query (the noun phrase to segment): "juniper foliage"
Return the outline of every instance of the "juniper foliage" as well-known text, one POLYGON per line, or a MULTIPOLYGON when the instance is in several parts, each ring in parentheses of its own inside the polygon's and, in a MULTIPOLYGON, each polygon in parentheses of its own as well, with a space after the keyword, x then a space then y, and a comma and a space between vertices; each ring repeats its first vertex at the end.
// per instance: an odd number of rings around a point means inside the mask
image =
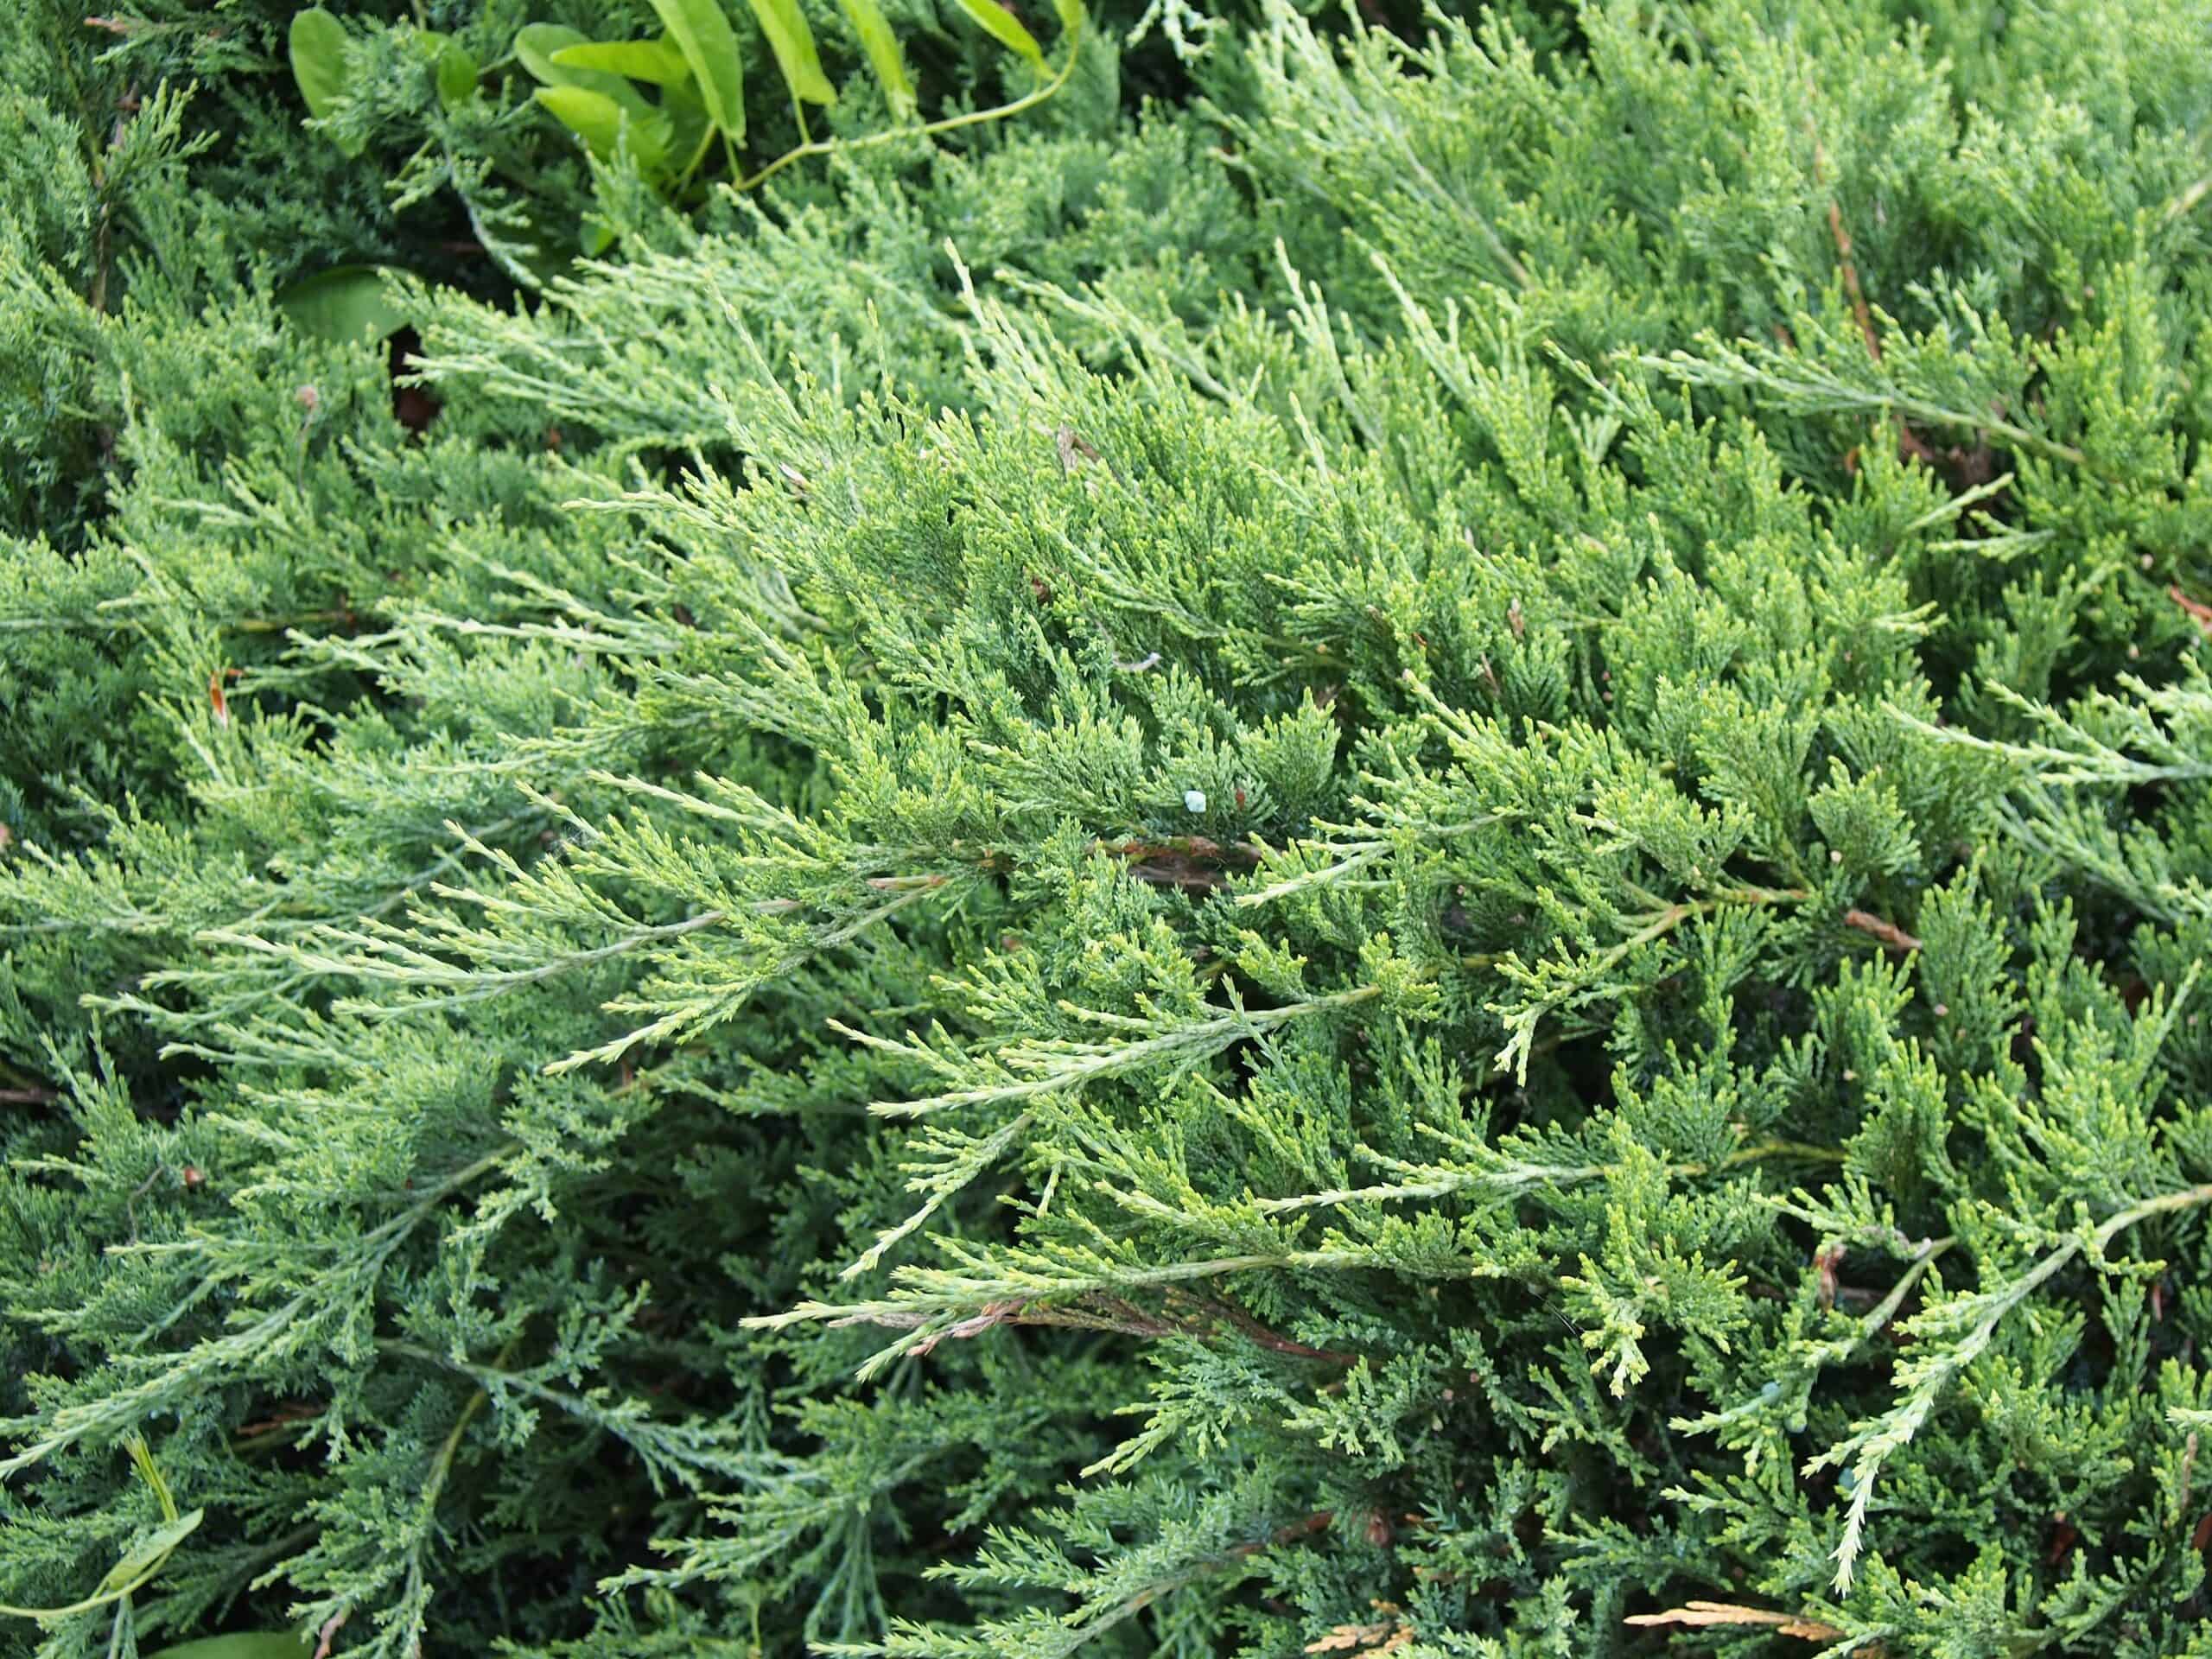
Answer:
MULTIPOLYGON (((7 452, 0 772, 0 1595, 10 1652, 130 1654, 216 1631, 299 1630, 335 1653, 1051 1655, 2207 1654, 2212 1045, 2196 970, 2212 936, 2212 618, 2207 9, 2195 4, 1508 6, 1400 27, 1297 11, 1102 13, 1084 78, 1031 120, 858 153, 686 213, 616 156, 550 182, 617 238, 527 297, 392 208, 383 156, 308 141, 266 6, 163 0, 100 42, 21 8, 0 56, 20 144, 0 160, 0 440, 7 452), (390 352, 303 333, 275 296, 309 261, 395 263, 435 419, 395 421, 390 352)), ((519 21, 491 4, 427 20, 489 36, 519 21)))

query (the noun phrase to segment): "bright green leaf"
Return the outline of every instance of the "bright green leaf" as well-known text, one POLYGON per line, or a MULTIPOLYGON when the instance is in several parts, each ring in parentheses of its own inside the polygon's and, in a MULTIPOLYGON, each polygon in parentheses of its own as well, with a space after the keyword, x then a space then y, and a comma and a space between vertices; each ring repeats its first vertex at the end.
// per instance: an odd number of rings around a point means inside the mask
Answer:
POLYGON ((541 87, 534 94, 535 100, 580 137, 594 156, 604 161, 613 154, 619 141, 623 117, 622 108, 613 99, 596 91, 580 86, 558 85, 541 87))
POLYGON ((515 54, 530 73, 544 86, 575 88, 597 94, 642 121, 653 114, 652 105, 626 76, 588 67, 564 64, 556 60, 558 54, 573 48, 591 44, 579 31, 560 25, 537 23, 525 26, 515 35, 515 54))
POLYGON ((516 57, 536 79, 545 85, 579 84, 576 75, 553 62, 557 52, 589 41, 580 31, 564 25, 538 22, 524 26, 515 35, 513 47, 516 57))
POLYGON ((671 124, 671 156, 678 163, 674 169, 687 179, 701 161, 716 130, 702 98, 700 84, 688 72, 682 81, 663 88, 661 104, 671 124))
POLYGON ((751 6, 766 36, 785 80, 795 99, 823 105, 835 103, 835 92, 822 69, 812 34, 795 0, 750 0, 751 6))
POLYGON ((393 268, 370 264, 353 264, 331 268, 288 285, 275 296, 279 306, 294 326, 318 338, 334 342, 384 339, 408 324, 409 319, 386 296, 383 277, 393 268))
POLYGON ((594 70, 664 86, 681 84, 690 79, 693 73, 682 52, 668 35, 651 40, 615 42, 590 42, 565 48, 554 54, 551 60, 561 67, 594 70))
POLYGON ((640 118, 613 99, 598 92, 579 86, 555 86, 538 88, 534 96, 538 102, 582 140, 594 156, 603 162, 612 159, 626 131, 631 152, 646 173, 657 172, 667 160, 671 129, 665 118, 654 113, 640 118))
POLYGON ((169 1646, 154 1653, 142 1656, 142 1659, 300 1659, 313 1649, 313 1639, 303 1633, 283 1631, 280 1632, 245 1632, 205 1638, 169 1646))
POLYGON ((996 0, 957 0, 963 10, 981 27, 1042 73, 1047 69, 1045 55, 1033 34, 996 0))
POLYGON ((895 115, 902 117, 912 112, 917 105, 914 91, 907 73, 899 42, 875 0, 840 0, 845 12, 895 115))
POLYGON ((1084 23, 1085 15, 1080 0, 1055 0, 1056 11, 1063 30, 1071 39, 1078 35, 1084 23))
MULTIPOLYGON (((296 12, 290 22, 287 48, 293 75, 311 115, 317 120, 327 120, 345 92, 345 56, 348 36, 343 25, 334 14, 319 7, 296 12)), ((337 138, 333 140, 348 156, 358 156, 365 146, 359 138, 337 138)))
POLYGON ((718 0, 653 0, 655 10, 691 68, 710 120, 734 144, 744 136, 741 67, 736 41, 718 0))
POLYGON ((61 1608, 34 1609, 0 1605, 0 1612, 45 1621, 60 1618, 99 1608, 140 1588, 158 1573, 179 1544, 200 1526, 205 1511, 196 1509, 166 1522, 147 1534, 115 1563, 90 1597, 61 1608))
POLYGON ((95 1589, 92 1595, 99 1602, 127 1594, 162 1569, 161 1563, 175 1554, 180 1543, 199 1531, 199 1523, 207 1513, 203 1509, 190 1509, 172 1522, 165 1522, 130 1547, 95 1589))
POLYGON ((436 61, 435 79, 442 105, 448 112, 457 110, 476 96, 480 67, 474 54, 458 43, 448 43, 442 49, 436 61))

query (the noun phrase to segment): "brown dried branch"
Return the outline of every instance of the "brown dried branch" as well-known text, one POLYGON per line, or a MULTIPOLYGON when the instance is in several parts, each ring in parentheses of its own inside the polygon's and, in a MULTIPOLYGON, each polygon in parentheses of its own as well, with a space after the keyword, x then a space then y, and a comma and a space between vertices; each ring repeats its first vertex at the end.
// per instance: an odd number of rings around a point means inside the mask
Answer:
POLYGON ((1304 1647, 1308 1655, 1363 1649, 1370 1658, 1395 1652, 1416 1639, 1414 1626, 1387 1619, 1370 1624, 1342 1624, 1333 1627, 1327 1634, 1304 1647))
MULTIPOLYGON (((1840 202, 1831 196, 1828 206, 1828 221, 1847 296, 1872 360, 1880 363, 1882 356, 1879 341, 1860 283, 1853 252, 1853 245, 1842 220, 1840 202)), ((1813 143, 1813 168, 1815 186, 1826 185, 1827 159, 1823 144, 1809 115, 1806 121, 1813 143)))
POLYGON ((1249 842, 1222 843, 1203 835, 1094 842, 1093 850, 1131 860, 1129 872, 1135 879, 1154 884, 1208 892, 1221 884, 1223 866, 1255 866, 1263 855, 1261 849, 1249 842))
POLYGON ((1863 293, 1853 255, 1853 242, 1842 221, 1839 202, 1831 198, 1828 212, 1830 227, 1837 250, 1846 290, 1871 356, 1878 364, 1881 359, 1881 349, 1867 301, 1863 293))
POLYGON ((1769 1626, 1778 1634, 1815 1642, 1828 1643, 1843 1639, 1847 1633, 1831 1625, 1796 1614, 1729 1604, 1695 1600, 1660 1613, 1627 1617, 1624 1623, 1637 1626, 1681 1625, 1693 1627, 1737 1626, 1769 1626))
POLYGON ((2209 635, 2212 635, 2212 607, 2187 595, 2177 583, 2168 588, 2168 596, 2198 624, 2199 627, 2209 635))
POLYGON ((1269 1538, 1233 1546, 1227 1553, 1233 1557, 1247 1556, 1268 1548, 1297 1541, 1326 1529, 1335 1519, 1333 1510, 1325 1510, 1315 1511, 1296 1522, 1278 1529, 1269 1538))
POLYGON ((1916 951, 1923 949, 1923 941, 1897 925, 1870 912, 1854 907, 1847 911, 1842 918, 1846 925, 1870 935, 1893 949, 1904 951, 1916 951))
POLYGON ((1248 1338, 1267 1350, 1293 1357, 1349 1366, 1357 1363, 1358 1356, 1317 1348, 1280 1335, 1235 1304, 1211 1299, 1197 1299, 1197 1306, 1230 1324, 1248 1338))
POLYGON ((1057 453, 1064 473, 1073 474, 1084 461, 1096 461, 1102 459, 1100 452, 1071 427, 1064 424, 1057 429, 1055 435, 1057 453))

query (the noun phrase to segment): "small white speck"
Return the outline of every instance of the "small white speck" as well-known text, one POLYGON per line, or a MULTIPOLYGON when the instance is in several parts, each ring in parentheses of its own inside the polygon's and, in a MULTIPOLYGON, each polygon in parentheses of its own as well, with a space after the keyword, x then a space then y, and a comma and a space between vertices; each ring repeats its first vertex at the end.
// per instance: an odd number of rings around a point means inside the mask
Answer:
POLYGON ((1195 815, 1204 813, 1207 806, 1207 796, 1203 790, 1192 788, 1185 791, 1184 796, 1184 803, 1188 811, 1195 815))

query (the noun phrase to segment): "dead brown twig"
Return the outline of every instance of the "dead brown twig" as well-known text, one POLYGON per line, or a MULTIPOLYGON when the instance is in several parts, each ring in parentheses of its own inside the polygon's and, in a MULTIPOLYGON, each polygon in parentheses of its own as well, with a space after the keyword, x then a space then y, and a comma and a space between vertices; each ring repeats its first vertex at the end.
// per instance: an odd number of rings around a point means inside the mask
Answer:
POLYGON ((1871 356, 1878 364, 1881 359, 1880 346, 1869 307, 1862 289, 1853 258, 1852 240, 1842 221, 1840 204, 1832 197, 1828 211, 1829 224, 1837 251, 1846 290, 1871 356))
POLYGON ((1845 912, 1842 919, 1846 925, 1867 934, 1893 949, 1904 951, 1916 951, 1923 949, 1923 941, 1897 925, 1870 912, 1854 907, 1845 912))
POLYGON ((1221 884, 1223 866, 1255 866, 1262 860, 1261 849, 1248 842, 1223 843, 1202 836, 1094 842, 1093 849, 1130 860, 1129 873, 1135 879, 1154 884, 1208 891, 1221 884))
MULTIPOLYGON (((1840 200, 1831 196, 1828 206, 1828 222, 1847 296, 1872 359, 1878 364, 1882 359, 1880 344, 1853 259, 1853 245, 1842 219, 1840 200)), ((1827 156, 1817 130, 1809 115, 1806 122, 1813 143, 1813 165, 1815 185, 1826 185, 1827 156)))
MULTIPOLYGON (((1897 422, 1899 453, 1906 458, 1948 473, 1959 488, 1973 488, 1986 483, 1995 476, 1994 455, 1985 444, 1968 449, 1957 446, 1941 452, 1921 438, 1900 416, 1897 422)), ((1839 198, 1829 197, 1827 220, 1846 294, 1871 359, 1878 365, 1884 359, 1880 340, 1856 264, 1853 240, 1844 221, 1839 198)), ((1814 177, 1816 186, 1826 186, 1827 156, 1817 131, 1807 118, 1814 147, 1814 177)), ((1855 449, 1846 465, 1855 465, 1855 449)))
POLYGON ((1305 1646, 1303 1651, 1308 1655, 1360 1650, 1370 1659, 1393 1653, 1414 1642, 1417 1634, 1414 1627, 1392 1617, 1369 1624, 1347 1624, 1333 1626, 1328 1633, 1305 1646))
POLYGON ((1800 1615, 1730 1604, 1696 1600, 1660 1613, 1627 1617, 1625 1624, 1638 1626, 1681 1625, 1689 1627, 1770 1626, 1778 1634, 1813 1642, 1828 1643, 1842 1639, 1847 1633, 1834 1626, 1800 1615))
POLYGON ((2177 583, 2169 586, 2168 596, 2209 635, 2212 635, 2212 607, 2188 596, 2177 583))
POLYGON ((1207 1299, 1196 1299, 1197 1307, 1224 1321, 1260 1346, 1287 1356, 1348 1366, 1357 1363, 1358 1356, 1317 1348, 1285 1337, 1268 1327, 1244 1310, 1230 1303, 1207 1299))

